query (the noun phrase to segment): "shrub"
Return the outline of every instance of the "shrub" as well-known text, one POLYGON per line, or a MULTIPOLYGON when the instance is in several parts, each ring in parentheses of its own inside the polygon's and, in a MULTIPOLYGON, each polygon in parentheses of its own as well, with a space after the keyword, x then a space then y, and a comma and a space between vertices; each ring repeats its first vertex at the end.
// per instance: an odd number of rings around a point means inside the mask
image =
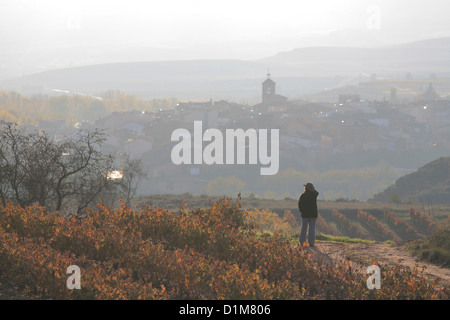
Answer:
POLYGON ((425 275, 415 270, 383 266, 383 289, 373 293, 366 288, 366 275, 358 272, 345 263, 332 266, 321 263, 320 258, 298 246, 294 246, 279 234, 264 235, 256 225, 248 220, 248 213, 240 209, 239 201, 233 202, 229 199, 222 199, 206 209, 181 209, 179 213, 151 207, 143 207, 139 210, 132 210, 123 204, 120 208, 113 210, 100 204, 94 209, 89 210, 86 217, 63 218, 56 213, 45 214, 45 208, 37 206, 23 208, 8 204, 0 213, 0 271, 31 292, 55 299, 374 299, 449 299, 449 287, 443 287, 437 282, 429 282, 425 275), (70 290, 66 288, 66 268, 72 264, 81 267, 81 290, 70 290))

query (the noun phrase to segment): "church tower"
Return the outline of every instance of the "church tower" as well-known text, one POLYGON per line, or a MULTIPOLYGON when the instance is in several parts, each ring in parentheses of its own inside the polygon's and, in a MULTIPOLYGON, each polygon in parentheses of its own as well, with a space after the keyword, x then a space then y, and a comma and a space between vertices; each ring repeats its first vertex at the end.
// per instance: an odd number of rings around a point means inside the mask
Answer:
POLYGON ((273 99, 275 96, 275 88, 276 84, 270 77, 270 73, 267 74, 267 78, 262 84, 262 103, 265 104, 269 103, 275 99, 273 99))

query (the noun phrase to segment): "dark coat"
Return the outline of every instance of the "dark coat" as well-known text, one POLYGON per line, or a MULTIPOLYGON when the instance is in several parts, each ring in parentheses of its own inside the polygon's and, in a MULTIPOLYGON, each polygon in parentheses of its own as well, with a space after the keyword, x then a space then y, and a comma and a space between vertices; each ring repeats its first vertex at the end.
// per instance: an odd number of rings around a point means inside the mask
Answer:
POLYGON ((317 198, 319 194, 319 192, 315 190, 306 190, 300 197, 298 203, 298 207, 300 211, 302 219, 303 218, 317 218, 318 214, 317 203, 317 198))

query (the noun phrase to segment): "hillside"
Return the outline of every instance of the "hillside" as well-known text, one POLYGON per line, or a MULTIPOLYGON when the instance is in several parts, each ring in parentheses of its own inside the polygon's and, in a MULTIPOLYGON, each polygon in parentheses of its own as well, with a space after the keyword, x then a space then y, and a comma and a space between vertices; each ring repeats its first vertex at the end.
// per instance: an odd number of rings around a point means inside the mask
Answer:
POLYGON ((177 212, 150 207, 133 210, 124 205, 115 211, 100 204, 84 217, 62 218, 58 212, 48 213, 44 207, 37 206, 22 208, 10 204, 0 210, 0 279, 12 280, 21 290, 45 299, 120 300, 153 299, 170 300, 278 300, 329 299, 333 300, 390 299, 448 299, 449 294, 448 287, 440 286, 439 282, 429 282, 429 278, 410 269, 380 264, 384 274, 390 275, 397 280, 383 279, 383 290, 371 291, 366 286, 366 274, 354 269, 350 261, 346 263, 329 263, 319 255, 282 237, 263 233, 240 207, 238 202, 223 199, 204 209, 186 209, 187 203, 177 212), (79 290, 68 290, 70 282, 66 281, 68 266, 77 266, 79 271, 70 278, 79 290))
MULTIPOLYGON (((98 64, 79 67, 55 69, 0 81, 0 90, 8 90, 15 91, 25 94, 58 94, 62 91, 95 95, 99 95, 108 90, 121 90, 145 99, 173 97, 181 99, 226 99, 237 101, 243 99, 260 102, 260 86, 266 75, 268 65, 264 63, 236 60, 185 60, 183 61, 150 61, 98 64)), ((278 92, 290 96, 322 91, 325 87, 335 87, 341 81, 333 76, 327 77, 305 77, 304 72, 290 66, 278 66, 274 68, 277 76, 278 92)))
POLYGON ((442 157, 425 165, 414 172, 399 178, 395 183, 384 191, 374 196, 372 200, 379 202, 387 202, 393 199, 391 197, 399 197, 402 202, 414 201, 418 201, 424 204, 450 204, 450 157, 442 157))
POLYGON ((430 40, 391 46, 372 48, 340 47, 308 47, 296 49, 259 60, 250 61, 226 59, 165 61, 144 61, 96 64, 77 67, 59 69, 35 73, 0 81, 0 90, 11 90, 29 94, 40 93, 51 94, 53 89, 91 94, 98 94, 111 89, 119 89, 143 98, 174 97, 181 99, 244 99, 256 102, 260 100, 260 85, 264 78, 268 68, 277 80, 279 93, 292 99, 334 88, 355 84, 370 79, 372 74, 377 74, 379 78, 404 78, 407 73, 415 78, 427 78, 432 74, 439 78, 448 77, 450 73, 450 59, 448 55, 450 48, 450 37, 430 40))
POLYGON ((410 72, 416 75, 426 76, 432 73, 449 74, 450 68, 448 52, 450 48, 450 38, 438 38, 421 41, 391 46, 386 46, 373 48, 327 47, 315 47, 299 48, 286 52, 282 52, 259 61, 271 65, 288 65, 294 68, 298 68, 309 71, 313 71, 316 75, 330 74, 339 75, 352 75, 376 73, 387 75, 405 75, 405 72, 410 72))

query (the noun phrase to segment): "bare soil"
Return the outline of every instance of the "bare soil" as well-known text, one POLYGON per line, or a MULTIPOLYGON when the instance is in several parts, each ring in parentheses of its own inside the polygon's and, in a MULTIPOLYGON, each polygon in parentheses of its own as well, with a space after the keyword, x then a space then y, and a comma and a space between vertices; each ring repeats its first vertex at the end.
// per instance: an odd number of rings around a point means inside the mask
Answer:
POLYGON ((450 269, 442 267, 426 262, 419 260, 406 250, 406 244, 400 245, 380 243, 371 244, 357 243, 352 243, 348 244, 344 243, 318 242, 316 246, 318 254, 322 256, 325 263, 336 263, 339 261, 349 260, 364 272, 369 265, 376 261, 381 264, 392 265, 399 265, 406 266, 412 269, 415 265, 420 268, 425 267, 424 273, 429 275, 433 278, 437 277, 441 278, 441 284, 450 285, 450 269))

